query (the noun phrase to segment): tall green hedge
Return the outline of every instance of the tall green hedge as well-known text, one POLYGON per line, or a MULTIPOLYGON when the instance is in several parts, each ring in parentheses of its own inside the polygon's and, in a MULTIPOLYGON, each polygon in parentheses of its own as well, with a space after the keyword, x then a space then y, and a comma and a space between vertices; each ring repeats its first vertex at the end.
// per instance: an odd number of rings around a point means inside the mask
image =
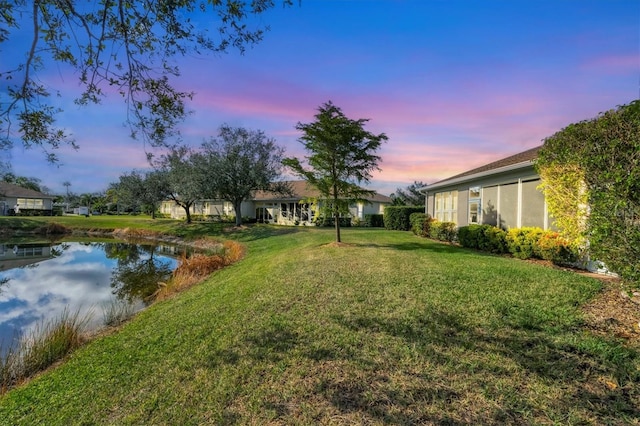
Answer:
POLYGON ((386 206, 384 210, 384 225, 386 230, 394 230, 409 231, 411 228, 410 215, 413 213, 424 213, 425 209, 424 207, 408 206, 386 206))
MULTIPOLYGON (((545 140, 536 165, 541 175, 548 169, 570 165, 583 170, 578 175, 584 176, 583 184, 587 194, 589 216, 577 218, 585 223, 584 232, 592 258, 602 261, 612 270, 628 281, 640 285, 640 101, 635 101, 606 112, 593 119, 572 124, 545 140)), ((550 208, 555 203, 549 203, 550 208)), ((562 185, 562 181, 555 184, 562 185)))
POLYGON ((365 214, 364 217, 364 226, 367 227, 384 227, 384 218, 383 214, 365 214))

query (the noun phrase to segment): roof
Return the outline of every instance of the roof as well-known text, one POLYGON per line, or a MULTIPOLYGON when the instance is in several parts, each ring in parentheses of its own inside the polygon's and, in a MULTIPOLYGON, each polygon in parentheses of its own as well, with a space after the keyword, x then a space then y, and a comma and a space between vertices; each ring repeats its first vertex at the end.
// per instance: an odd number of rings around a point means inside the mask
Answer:
POLYGON ((538 153, 542 146, 538 146, 522 152, 501 159, 470 170, 464 172, 429 185, 423 189, 430 189, 448 184, 458 183, 470 180, 474 178, 510 170, 514 170, 520 168, 530 166, 537 157, 538 153))
MULTIPOLYGON (((254 195, 253 200, 256 201, 291 200, 297 201, 303 199, 316 198, 320 198, 321 196, 320 192, 314 187, 309 184, 305 181, 289 181, 285 183, 289 185, 291 191, 291 195, 283 195, 269 191, 257 191, 254 195)), ((372 202, 391 203, 392 199, 389 197, 376 192, 376 193, 371 196, 366 197, 367 200, 372 202)))
POLYGON ((43 198, 52 199, 56 197, 45 194, 41 192, 26 188, 13 184, 5 182, 0 182, 0 196, 6 197, 17 198, 43 198))

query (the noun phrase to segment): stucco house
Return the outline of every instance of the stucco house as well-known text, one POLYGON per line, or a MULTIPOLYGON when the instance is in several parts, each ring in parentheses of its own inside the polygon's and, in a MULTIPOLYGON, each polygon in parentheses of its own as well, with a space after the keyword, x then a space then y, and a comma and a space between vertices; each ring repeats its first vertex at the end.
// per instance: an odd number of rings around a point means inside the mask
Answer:
MULTIPOLYGON (((256 191, 251 199, 243 202, 241 208, 242 216, 256 219, 261 222, 285 225, 313 225, 319 208, 318 204, 322 203, 319 192, 304 181, 289 181, 288 184, 291 190, 289 196, 267 191, 256 191)), ((393 200, 389 197, 377 193, 367 199, 367 203, 352 204, 349 208, 350 216, 362 220, 366 214, 382 214, 386 205, 390 205, 393 200)), ((226 216, 231 217, 235 216, 232 204, 226 201, 218 200, 198 200, 191 209, 192 214, 216 217, 226 216)), ((174 218, 184 218, 185 212, 183 208, 177 205, 172 201, 168 200, 161 203, 160 212, 174 218)))
POLYGON ((438 220, 455 222, 459 227, 471 224, 490 224, 504 229, 526 227, 539 227, 543 229, 550 229, 552 225, 543 193, 537 188, 540 183, 540 178, 534 167, 534 162, 541 147, 539 146, 464 172, 426 186, 422 189, 426 194, 426 212, 438 220))
POLYGON ((35 190, 25 188, 5 182, 0 182, 0 216, 12 215, 16 214, 16 205, 18 208, 18 214, 33 215, 52 215, 53 201, 54 197, 35 190))
POLYGON ((0 243, 0 271, 31 265, 50 258, 52 257, 51 248, 51 244, 47 243, 22 243, 18 245, 12 244, 0 243))

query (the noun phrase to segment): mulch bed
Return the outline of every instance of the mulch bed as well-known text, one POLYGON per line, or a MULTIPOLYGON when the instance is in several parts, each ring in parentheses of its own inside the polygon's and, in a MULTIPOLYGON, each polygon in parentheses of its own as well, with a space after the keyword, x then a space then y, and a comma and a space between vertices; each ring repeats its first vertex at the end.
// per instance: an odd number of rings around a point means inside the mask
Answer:
POLYGON ((638 289, 632 291, 625 287, 619 279, 595 274, 589 274, 595 278, 602 280, 604 284, 602 291, 589 303, 583 307, 587 322, 587 327, 597 334, 605 336, 614 336, 625 340, 631 345, 640 347, 640 293, 638 289))

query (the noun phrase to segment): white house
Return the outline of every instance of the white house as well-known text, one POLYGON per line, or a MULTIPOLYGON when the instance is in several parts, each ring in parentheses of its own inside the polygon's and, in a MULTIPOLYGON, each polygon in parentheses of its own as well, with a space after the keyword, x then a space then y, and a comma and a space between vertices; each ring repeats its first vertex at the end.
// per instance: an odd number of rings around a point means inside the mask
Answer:
MULTIPOLYGON (((288 184, 291 190, 289 196, 267 191, 256 191, 251 199, 243 202, 241 208, 243 217, 248 217, 262 222, 286 225, 312 225, 319 211, 320 193, 304 181, 289 181, 288 184)), ((218 200, 198 200, 190 209, 191 214, 215 217, 236 217, 232 204, 226 201, 218 200)), ((349 209, 351 217, 363 220, 366 214, 383 214, 384 207, 391 204, 391 198, 377 193, 367 199, 367 203, 352 204, 349 209)), ((168 200, 161 203, 160 212, 174 218, 184 218, 186 214, 183 208, 172 201, 168 200)))
POLYGON ((54 197, 35 190, 24 188, 20 186, 4 182, 0 182, 0 216, 15 215, 17 207, 18 214, 37 215, 51 215, 54 197))

